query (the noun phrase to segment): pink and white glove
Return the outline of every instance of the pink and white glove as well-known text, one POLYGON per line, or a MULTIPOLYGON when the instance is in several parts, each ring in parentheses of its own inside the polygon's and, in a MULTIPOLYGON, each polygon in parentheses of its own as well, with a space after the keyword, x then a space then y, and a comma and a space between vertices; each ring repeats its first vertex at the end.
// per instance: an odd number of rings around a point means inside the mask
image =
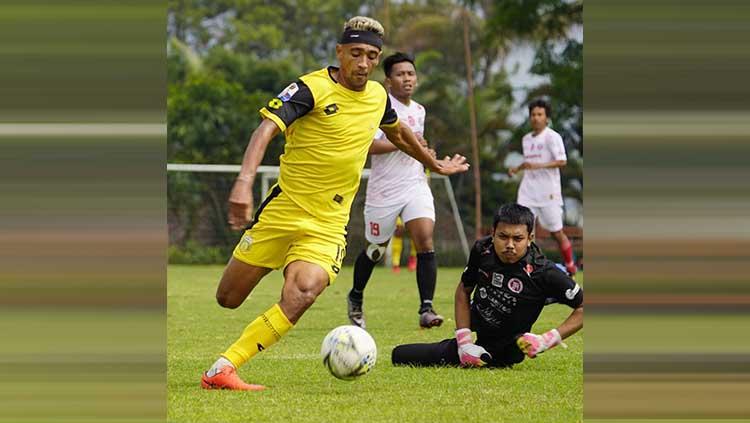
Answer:
POLYGON ((473 343, 471 332, 471 329, 466 328, 456 330, 456 338, 458 346, 458 353, 462 368, 463 367, 481 367, 486 365, 488 361, 493 357, 482 347, 473 343))
POLYGON ((560 334, 555 328, 541 335, 538 335, 527 332, 517 339, 517 346, 530 358, 534 358, 545 351, 561 344, 565 348, 567 347, 562 341, 560 334))

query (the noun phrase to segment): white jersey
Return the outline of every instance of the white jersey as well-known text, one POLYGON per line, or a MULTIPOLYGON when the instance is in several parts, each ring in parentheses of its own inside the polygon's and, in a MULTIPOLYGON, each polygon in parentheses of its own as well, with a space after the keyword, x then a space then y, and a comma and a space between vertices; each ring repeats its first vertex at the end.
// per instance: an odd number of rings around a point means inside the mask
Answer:
MULTIPOLYGON (((398 150, 393 152, 371 156, 371 171, 367 185, 366 196, 366 204, 371 206, 386 207, 406 203, 410 197, 413 190, 419 188, 421 184, 427 185, 427 178, 422 164, 402 151, 398 150)), ((407 125, 418 138, 424 135, 425 108, 412 99, 409 105, 405 105, 389 94, 392 107, 396 110, 400 123, 407 125)), ((385 137, 384 133, 378 129, 374 139, 385 137)))
MULTIPOLYGON (((559 168, 544 168, 546 169, 525 170, 518 192, 517 203, 526 206, 542 207, 552 205, 563 205, 563 200, 561 192, 561 182, 559 168)), ((546 163, 559 160, 567 160, 564 146, 561 136, 553 130, 547 127, 535 137, 532 132, 527 134, 522 138, 524 161, 531 163, 546 163)))

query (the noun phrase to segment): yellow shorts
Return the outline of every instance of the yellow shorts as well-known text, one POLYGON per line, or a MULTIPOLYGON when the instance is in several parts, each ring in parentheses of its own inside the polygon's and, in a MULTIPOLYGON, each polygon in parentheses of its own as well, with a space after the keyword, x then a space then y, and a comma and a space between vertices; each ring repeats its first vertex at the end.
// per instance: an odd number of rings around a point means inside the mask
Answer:
POLYGON ((253 222, 244 233, 233 252, 233 257, 245 263, 256 266, 277 269, 284 268, 290 263, 298 260, 316 264, 322 267, 329 275, 329 284, 333 283, 341 268, 346 246, 346 230, 344 225, 334 225, 320 220, 297 205, 276 184, 256 212, 253 222))

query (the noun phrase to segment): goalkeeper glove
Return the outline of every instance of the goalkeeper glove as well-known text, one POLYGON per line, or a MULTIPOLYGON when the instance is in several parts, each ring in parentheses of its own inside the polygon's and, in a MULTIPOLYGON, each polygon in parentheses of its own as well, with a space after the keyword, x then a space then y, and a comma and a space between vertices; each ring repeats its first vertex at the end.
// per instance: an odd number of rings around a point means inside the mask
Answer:
POLYGON ((545 351, 554 347, 560 344, 565 348, 567 347, 562 341, 560 334, 556 329, 553 329, 541 335, 537 335, 529 332, 525 333, 520 337, 516 341, 519 348, 530 358, 534 358, 545 351))
POLYGON ((482 347, 473 343, 470 329, 464 328, 456 330, 456 338, 458 346, 458 353, 460 361, 462 367, 481 367, 486 365, 488 361, 493 357, 482 347))

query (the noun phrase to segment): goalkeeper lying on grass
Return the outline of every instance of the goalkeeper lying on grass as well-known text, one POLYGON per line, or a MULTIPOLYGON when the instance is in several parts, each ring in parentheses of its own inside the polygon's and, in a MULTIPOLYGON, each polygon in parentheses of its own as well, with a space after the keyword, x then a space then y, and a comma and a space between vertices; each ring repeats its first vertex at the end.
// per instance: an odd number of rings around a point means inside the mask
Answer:
POLYGON ((506 204, 501 207, 494 217, 493 235, 480 239, 475 243, 455 294, 456 337, 436 343, 400 345, 393 349, 392 360, 395 365, 433 366, 446 365, 508 367, 523 360, 525 355, 532 358, 562 343, 564 339, 579 331, 583 325, 583 292, 579 285, 547 259, 533 242, 534 214, 527 208, 517 204, 506 204), (529 332, 545 306, 551 300, 565 304, 574 309, 570 315, 558 328, 549 330, 540 336, 529 332), (477 342, 472 341, 472 330, 477 332, 477 342), (469 301, 473 291, 473 301, 469 301))

